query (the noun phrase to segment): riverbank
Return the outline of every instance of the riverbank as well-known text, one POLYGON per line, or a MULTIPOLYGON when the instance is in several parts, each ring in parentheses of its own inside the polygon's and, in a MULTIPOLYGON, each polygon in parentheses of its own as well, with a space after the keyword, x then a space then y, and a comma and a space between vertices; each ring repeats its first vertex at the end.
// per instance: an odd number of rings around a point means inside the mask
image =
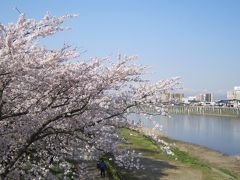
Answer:
POLYGON ((167 108, 169 113, 180 114, 184 114, 201 115, 205 115, 218 116, 229 117, 233 117, 240 118, 240 110, 239 108, 221 107, 216 107, 212 106, 208 107, 202 106, 168 106, 167 108))
POLYGON ((134 149, 141 154, 141 163, 144 165, 145 169, 135 170, 131 171, 122 169, 119 171, 122 177, 126 179, 168 179, 185 179, 183 180, 198 179, 200 180, 205 179, 240 179, 240 160, 238 157, 226 156, 222 154, 197 145, 191 144, 176 140, 171 139, 160 133, 153 131, 149 133, 155 133, 155 135, 161 138, 171 146, 171 150, 174 152, 175 156, 169 156, 161 151, 161 144, 148 137, 149 129, 143 129, 136 131, 126 129, 121 130, 121 134, 128 143, 123 145, 124 148, 134 149))

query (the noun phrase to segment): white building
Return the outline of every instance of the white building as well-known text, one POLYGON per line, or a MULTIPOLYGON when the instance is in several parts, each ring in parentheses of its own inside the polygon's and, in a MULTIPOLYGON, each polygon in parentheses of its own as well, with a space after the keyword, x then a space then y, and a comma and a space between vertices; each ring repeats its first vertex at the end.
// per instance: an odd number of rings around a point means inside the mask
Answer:
POLYGON ((202 94, 199 94, 197 97, 197 101, 204 102, 213 102, 213 94, 211 93, 206 93, 202 94))
POLYGON ((240 86, 236 86, 235 88, 234 86, 234 90, 230 91, 227 92, 227 99, 232 100, 240 100, 240 86))
POLYGON ((235 86, 234 89, 236 91, 240 91, 240 86, 235 86))
POLYGON ((190 101, 196 101, 197 99, 197 97, 195 96, 189 96, 188 99, 190 101))
POLYGON ((184 102, 183 98, 184 100, 184 94, 182 93, 164 93, 166 94, 162 94, 161 97, 161 101, 164 102, 169 102, 178 103, 182 103, 184 102))

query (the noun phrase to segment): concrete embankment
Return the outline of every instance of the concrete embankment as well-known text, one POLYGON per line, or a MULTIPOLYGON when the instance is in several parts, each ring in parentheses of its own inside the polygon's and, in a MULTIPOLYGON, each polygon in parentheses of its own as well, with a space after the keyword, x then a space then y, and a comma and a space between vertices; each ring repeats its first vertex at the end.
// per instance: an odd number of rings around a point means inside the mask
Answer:
POLYGON ((170 106, 169 105, 168 110, 170 113, 181 114, 191 114, 208 115, 223 116, 240 117, 240 108, 224 107, 214 107, 196 106, 170 106))

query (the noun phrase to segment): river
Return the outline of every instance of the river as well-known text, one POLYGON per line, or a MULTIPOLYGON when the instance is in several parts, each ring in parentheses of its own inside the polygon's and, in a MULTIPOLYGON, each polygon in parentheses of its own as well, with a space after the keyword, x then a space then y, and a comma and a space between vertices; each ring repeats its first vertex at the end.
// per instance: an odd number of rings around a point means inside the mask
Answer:
MULTIPOLYGON (((222 153, 228 155, 240 155, 240 119, 228 117, 207 116, 199 115, 187 115, 173 114, 170 118, 163 116, 154 116, 152 120, 162 125, 162 131, 169 137, 174 139, 192 143, 200 145, 222 153)), ((145 127, 153 127, 155 123, 150 123, 150 121, 135 115, 133 119, 141 119, 145 127)))

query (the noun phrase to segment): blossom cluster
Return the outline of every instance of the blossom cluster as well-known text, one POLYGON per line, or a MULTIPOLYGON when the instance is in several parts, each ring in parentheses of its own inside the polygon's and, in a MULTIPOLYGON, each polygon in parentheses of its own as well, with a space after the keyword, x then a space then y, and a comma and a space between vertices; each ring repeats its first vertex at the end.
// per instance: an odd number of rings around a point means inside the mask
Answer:
MULTIPOLYGON (((160 144, 160 149, 165 153, 168 155, 173 156, 175 156, 174 152, 171 150, 171 146, 173 146, 162 139, 160 137, 158 133, 155 129, 136 129, 139 131, 152 139, 156 142, 160 144)), ((157 125, 157 127, 161 127, 161 125, 157 125)))
MULTIPOLYGON (((40 20, 26 19, 24 15, 20 15, 19 20, 14 24, 0 25, 0 166, 0 175, 2 179, 8 179, 12 177, 30 179, 34 177, 44 177, 49 176, 49 165, 54 164, 57 158, 63 162, 70 158, 80 161, 93 160, 105 153, 119 153, 117 145, 120 141, 117 130, 121 127, 131 126, 127 119, 128 113, 146 113, 146 107, 153 108, 160 113, 162 110, 159 96, 174 87, 178 82, 178 76, 152 84, 143 78, 146 67, 135 64, 136 56, 122 56, 115 60, 107 58, 91 58, 87 60, 76 60, 80 55, 75 49, 65 43, 61 49, 48 49, 36 43, 42 39, 65 29, 62 25, 66 19, 74 17, 72 14, 61 17, 54 17, 48 14, 40 20)), ((68 166, 63 166, 67 172, 68 166)), ((131 163, 126 166, 132 167, 131 163)))

